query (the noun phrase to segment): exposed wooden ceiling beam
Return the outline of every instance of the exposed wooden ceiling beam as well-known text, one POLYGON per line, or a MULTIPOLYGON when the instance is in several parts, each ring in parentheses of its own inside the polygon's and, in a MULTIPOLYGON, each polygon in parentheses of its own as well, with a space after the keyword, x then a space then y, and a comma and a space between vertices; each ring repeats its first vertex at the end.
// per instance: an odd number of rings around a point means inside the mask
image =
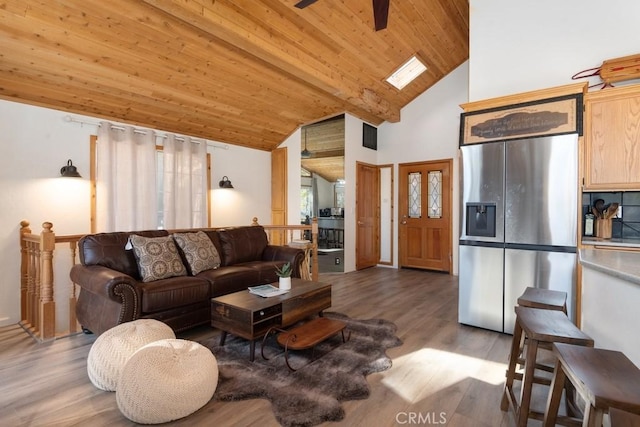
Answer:
MULTIPOLYGON (((197 0, 142 0, 147 3, 198 28, 202 31, 239 48, 288 74, 293 78, 300 79, 317 88, 379 118, 391 122, 398 122, 400 118, 400 108, 391 104, 371 88, 362 89, 355 77, 342 72, 340 68, 318 59, 312 45, 314 41, 310 38, 306 40, 304 49, 299 45, 300 41, 292 38, 313 25, 305 20, 303 24, 295 25, 295 20, 287 19, 282 15, 271 14, 268 20, 261 21, 253 20, 245 12, 250 9, 259 12, 261 6, 256 6, 257 0, 234 1, 228 0, 205 1, 197 0), (273 37, 273 28, 278 28, 282 37, 273 37)), ((326 49, 326 45, 321 47, 319 43, 317 49, 326 49)))

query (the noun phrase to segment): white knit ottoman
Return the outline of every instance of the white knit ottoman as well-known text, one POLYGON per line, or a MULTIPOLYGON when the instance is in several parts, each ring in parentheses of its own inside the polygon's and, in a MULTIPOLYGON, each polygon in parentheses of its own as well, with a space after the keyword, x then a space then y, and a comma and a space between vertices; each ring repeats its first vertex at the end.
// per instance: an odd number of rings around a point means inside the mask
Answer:
POLYGON ((123 368, 116 392, 117 405, 124 416, 137 423, 146 424, 159 424, 182 418, 196 411, 210 401, 216 389, 218 380, 218 368, 216 359, 209 349, 193 341, 177 339, 166 339, 147 344, 132 355, 123 368))
POLYGON ((140 319, 120 324, 106 331, 96 339, 89 352, 87 363, 87 369, 90 380, 97 388, 107 391, 115 391, 121 370, 131 355, 146 344, 162 339, 175 338, 175 334, 169 326, 162 322, 151 319, 140 319))

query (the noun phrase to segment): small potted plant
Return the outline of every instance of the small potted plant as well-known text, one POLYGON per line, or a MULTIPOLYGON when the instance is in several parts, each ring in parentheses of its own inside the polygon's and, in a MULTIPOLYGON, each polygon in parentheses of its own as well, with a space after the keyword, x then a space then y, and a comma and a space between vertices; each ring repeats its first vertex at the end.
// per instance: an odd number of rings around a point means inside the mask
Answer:
POLYGON ((288 261, 280 268, 276 267, 276 274, 279 278, 279 288, 286 290, 291 289, 291 281, 292 269, 291 265, 288 261))

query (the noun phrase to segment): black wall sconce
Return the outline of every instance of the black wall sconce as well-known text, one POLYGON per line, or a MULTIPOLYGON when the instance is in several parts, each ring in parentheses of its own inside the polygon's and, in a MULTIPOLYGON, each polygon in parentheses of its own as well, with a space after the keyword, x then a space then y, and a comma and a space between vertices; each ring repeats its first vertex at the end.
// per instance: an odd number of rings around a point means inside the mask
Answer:
POLYGON ((78 172, 76 167, 74 166, 73 165, 71 160, 69 159, 66 166, 63 166, 60 171, 62 177, 74 177, 81 178, 81 176, 78 172))
POLYGON ((219 182, 219 187, 222 188, 227 188, 232 189, 234 188, 231 182, 228 178, 227 176, 223 176, 222 180, 220 181, 219 182))

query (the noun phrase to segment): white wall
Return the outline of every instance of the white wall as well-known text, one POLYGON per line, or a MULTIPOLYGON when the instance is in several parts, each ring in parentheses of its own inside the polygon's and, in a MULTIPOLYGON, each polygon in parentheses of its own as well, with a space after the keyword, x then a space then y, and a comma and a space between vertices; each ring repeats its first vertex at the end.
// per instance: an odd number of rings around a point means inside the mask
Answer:
MULTIPOLYGON (((89 169, 89 137, 96 132, 96 126, 65 122, 64 118, 69 114, 64 112, 0 100, 0 200, 0 326, 17 323, 20 319, 19 288, 20 284, 18 236, 21 220, 30 220, 32 233, 40 233, 43 221, 51 221, 57 235, 82 234, 90 232, 89 169), (59 178, 60 169, 70 158, 83 177, 82 179, 59 178)), ((212 158, 212 213, 214 226, 250 224, 252 217, 257 216, 261 222, 270 224, 270 153, 233 146, 226 150, 209 148, 212 158), (235 190, 218 190, 218 181, 226 174, 234 184, 235 190)), ((71 287, 68 280, 68 270, 70 262, 62 247, 55 260, 62 262, 55 270, 57 310, 59 318, 63 318, 68 309, 68 297, 71 287)), ((74 117, 96 123, 98 118, 74 115, 74 117)), ((66 330, 65 323, 58 327, 66 330)))
MULTIPOLYGON (((597 0, 540 0, 536 1, 518 0, 470 0, 470 34, 469 99, 473 101, 574 83, 571 76, 580 71, 600 66, 604 60, 640 53, 638 30, 640 11, 640 3, 636 0, 611 0, 604 2, 597 0)), ((592 85, 600 80, 590 78, 592 85)))
POLYGON ((394 248, 393 265, 397 267, 398 263, 398 164, 404 163, 445 159, 453 159, 452 183, 453 189, 452 203, 453 207, 452 229, 453 257, 452 267, 453 273, 457 275, 459 226, 459 180, 458 167, 459 125, 461 110, 459 105, 467 102, 467 90, 468 68, 466 61, 442 80, 417 98, 401 110, 401 121, 397 123, 385 123, 378 128, 378 164, 394 164, 395 183, 394 194, 394 248))
MULTIPOLYGON (((59 178, 61 168, 70 158, 83 176, 88 178, 89 168, 89 144, 88 129, 70 125, 63 121, 64 114, 10 102, 0 101, 0 177, 1 208, 0 213, 0 318, 0 325, 16 324, 19 320, 20 294, 20 277, 19 224, 21 220, 29 220, 32 233, 39 234, 42 230, 42 222, 47 221, 53 222, 53 230, 58 234, 76 234, 86 232, 89 228, 89 185, 86 179, 59 178)), ((66 279, 61 287, 54 290, 64 301, 68 300, 70 286, 66 279)), ((56 311, 64 310, 64 304, 57 304, 56 311)), ((56 279, 61 277, 55 270, 56 279)))
POLYGON ((212 153, 212 205, 211 210, 213 227, 244 225, 250 225, 253 217, 257 217, 260 224, 271 224, 271 153, 264 151, 229 145, 227 150, 215 149, 212 153), (231 181, 235 189, 219 189, 219 182, 223 176, 227 176, 231 181))
POLYGON ((623 352, 635 365, 640 366, 640 342, 637 338, 637 308, 640 304, 640 288, 637 283, 633 283, 588 267, 584 265, 582 277, 582 292, 581 329, 588 335, 594 339, 596 348, 603 348, 623 352))
POLYGON ((393 183, 393 177, 392 172, 394 169, 393 165, 380 168, 380 256, 380 262, 386 265, 393 263, 393 229, 394 217, 393 200, 392 195, 394 194, 393 183))

